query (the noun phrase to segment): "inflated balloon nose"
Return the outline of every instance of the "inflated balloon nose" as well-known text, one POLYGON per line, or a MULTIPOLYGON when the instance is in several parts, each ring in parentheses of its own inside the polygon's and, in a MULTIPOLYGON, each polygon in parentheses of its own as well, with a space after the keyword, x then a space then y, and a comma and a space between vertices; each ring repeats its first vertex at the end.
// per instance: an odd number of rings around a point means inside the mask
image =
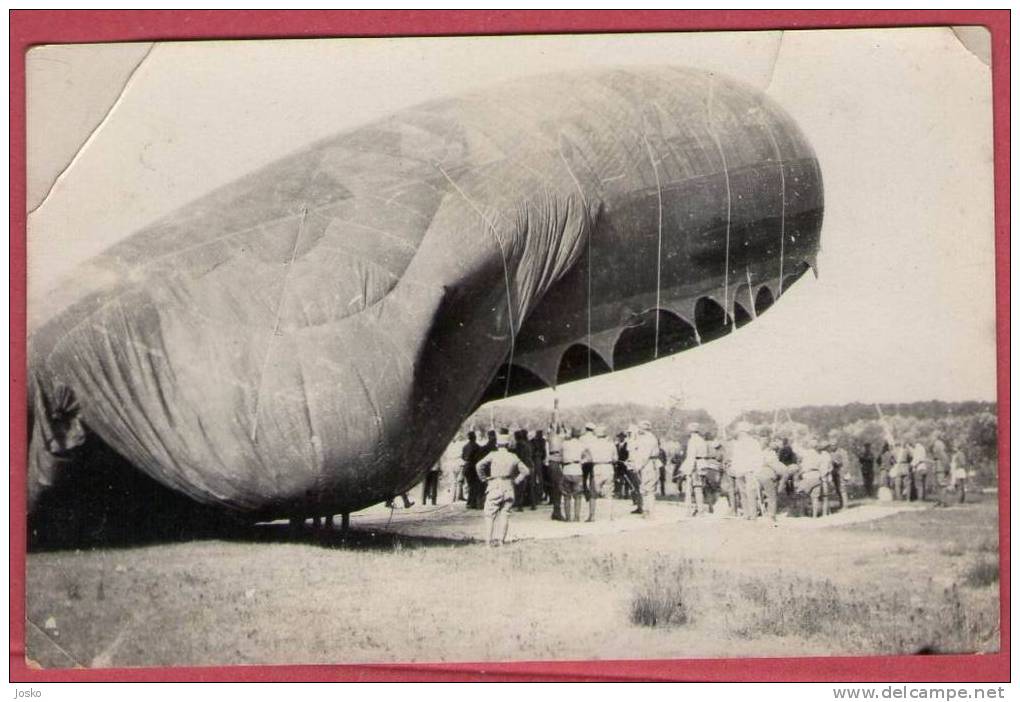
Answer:
MULTIPOLYGON (((710 341, 765 310, 801 275, 817 254, 823 207, 821 172, 812 150, 790 117, 759 92, 700 71, 675 68, 641 68, 532 77, 461 97, 428 103, 323 141, 211 194, 123 241, 92 261, 65 285, 80 297, 48 315, 30 337, 31 403, 46 408, 64 387, 74 394, 74 417, 139 470, 197 501, 257 517, 354 511, 413 486, 440 455, 465 417, 482 401, 633 366, 710 341)), ((65 468, 62 458, 41 445, 30 457, 30 482, 45 490, 65 468)), ((56 436, 51 413, 33 412, 34 436, 56 436)))

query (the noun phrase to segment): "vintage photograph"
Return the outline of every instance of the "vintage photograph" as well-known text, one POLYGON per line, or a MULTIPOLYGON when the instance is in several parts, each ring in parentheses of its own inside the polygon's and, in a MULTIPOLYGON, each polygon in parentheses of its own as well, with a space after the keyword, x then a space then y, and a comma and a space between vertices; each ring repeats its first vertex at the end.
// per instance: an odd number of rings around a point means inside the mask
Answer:
POLYGON ((1000 651, 999 498, 990 36, 982 26, 885 29, 37 45, 26 55, 28 254, 27 662, 39 668, 664 659, 990 653, 1000 651))

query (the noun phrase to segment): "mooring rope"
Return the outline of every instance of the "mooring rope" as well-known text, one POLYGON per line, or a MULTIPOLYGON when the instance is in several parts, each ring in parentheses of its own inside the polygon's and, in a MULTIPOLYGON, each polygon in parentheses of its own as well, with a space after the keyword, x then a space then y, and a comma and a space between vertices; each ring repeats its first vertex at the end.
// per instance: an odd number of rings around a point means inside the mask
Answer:
POLYGON ((504 394, 504 399, 510 396, 511 371, 515 353, 515 344, 516 330, 514 322, 512 289, 507 257, 503 244, 494 225, 438 163, 433 165, 486 224, 497 244, 501 257, 503 266, 507 300, 507 307, 510 343, 509 356, 506 371, 506 380, 504 394))

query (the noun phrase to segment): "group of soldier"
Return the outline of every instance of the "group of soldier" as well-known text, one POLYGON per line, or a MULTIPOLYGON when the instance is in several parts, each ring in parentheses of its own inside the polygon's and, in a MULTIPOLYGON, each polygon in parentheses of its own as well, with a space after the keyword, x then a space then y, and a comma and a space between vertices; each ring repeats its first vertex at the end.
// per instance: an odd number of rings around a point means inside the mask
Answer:
MULTIPOLYGON (((534 509, 547 501, 552 507, 552 520, 593 522, 602 512, 599 501, 609 498, 605 508, 613 519, 614 497, 631 499, 634 514, 653 515, 657 492, 664 497, 669 480, 675 483, 687 511, 696 516, 719 510, 748 519, 764 518, 774 526, 780 495, 802 500, 814 518, 830 513, 835 502, 841 509, 847 505, 850 454, 837 438, 809 436, 793 440, 739 421, 725 442, 695 422, 687 425, 685 444, 659 440, 645 420, 612 437, 605 426, 587 422, 581 429, 556 425, 545 431, 491 430, 482 438, 472 430, 464 440, 454 442, 425 484, 424 497, 435 502, 440 473, 445 473, 453 501, 464 500, 468 508, 484 511, 486 542, 495 546, 506 540, 510 510, 534 509)), ((954 490, 963 500, 966 466, 962 450, 951 451, 940 435, 930 444, 889 441, 876 456, 868 443, 855 452, 865 493, 873 497, 877 486, 880 499, 947 501, 947 491, 954 490)))
POLYGON ((929 446, 920 441, 910 442, 902 440, 886 441, 879 453, 873 453, 870 444, 866 444, 857 456, 861 471, 863 486, 867 496, 873 496, 877 492, 880 498, 905 501, 934 499, 938 504, 946 504, 952 492, 960 503, 965 501, 968 466, 966 457, 959 442, 948 442, 940 433, 936 433, 929 446))

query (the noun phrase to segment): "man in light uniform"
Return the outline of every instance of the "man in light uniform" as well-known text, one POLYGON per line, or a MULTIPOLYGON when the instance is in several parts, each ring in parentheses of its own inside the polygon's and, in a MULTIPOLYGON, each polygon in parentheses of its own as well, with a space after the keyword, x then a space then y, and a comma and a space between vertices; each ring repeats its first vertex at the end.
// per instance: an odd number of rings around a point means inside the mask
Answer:
POLYGON ((957 439, 957 444, 951 455, 950 462, 950 489, 957 491, 959 496, 958 500, 961 504, 965 502, 966 494, 966 485, 968 474, 966 457, 957 439))
POLYGON ((742 421, 737 423, 734 429, 736 436, 732 443, 731 450, 731 460, 732 470, 737 482, 737 490, 742 494, 743 514, 744 519, 756 519, 758 509, 758 485, 754 476, 759 471, 763 464, 763 458, 761 446, 758 439, 751 435, 751 426, 748 422, 742 421))
POLYGON ((832 432, 828 438, 832 453, 832 465, 831 480, 833 487, 833 492, 840 500, 840 510, 846 509, 849 499, 848 495, 847 480, 850 468, 849 463, 849 455, 845 448, 839 445, 839 434, 832 432))
POLYGON ((902 440, 897 440, 893 449, 894 465, 890 473, 893 483, 894 499, 910 501, 912 497, 911 458, 910 451, 902 440))
POLYGON ((770 521, 774 527, 777 523, 776 519, 779 491, 779 487, 786 482, 788 474, 787 466, 780 461, 779 452, 783 445, 779 438, 773 438, 763 453, 763 466, 756 472, 755 477, 760 485, 765 497, 767 514, 770 521))
POLYGON ((509 515, 514 503, 515 486, 522 484, 530 472, 528 468, 515 454, 508 451, 511 439, 509 433, 501 433, 496 438, 496 450, 489 453, 477 463, 478 478, 486 487, 484 509, 487 544, 491 547, 506 543, 509 523, 509 515))
POLYGON ((918 440, 911 449, 911 465, 917 497, 921 501, 925 501, 929 490, 929 482, 930 464, 926 447, 918 440))
POLYGON ((946 497, 945 493, 948 488, 950 480, 950 461, 949 452, 940 432, 936 431, 933 438, 931 454, 932 464, 932 487, 936 494, 937 503, 944 505, 946 497))
POLYGON ((587 449, 580 439, 580 433, 576 428, 571 430, 570 437, 563 442, 562 451, 563 458, 561 491, 563 495, 565 521, 580 521, 580 511, 584 490, 582 465, 591 460, 587 449))
POLYGON ((683 477, 684 493, 684 500, 691 515, 695 516, 705 511, 704 499, 705 477, 706 464, 709 457, 709 448, 698 423, 690 423, 687 428, 689 432, 689 436, 686 447, 684 460, 681 466, 681 473, 683 477))
POLYGON ((639 500, 638 507, 634 512, 649 517, 654 513, 655 495, 656 488, 658 481, 658 466, 656 462, 659 455, 659 442, 651 431, 651 422, 644 420, 639 423, 636 436, 628 443, 629 457, 629 466, 634 482, 638 487, 639 500))
POLYGON ((814 438, 810 437, 805 440, 803 448, 797 451, 800 458, 798 473, 799 479, 796 486, 796 490, 808 496, 811 503, 812 517, 821 517, 823 500, 827 502, 826 486, 822 466, 822 457, 817 448, 817 442, 814 438))
POLYGON ((597 501, 601 496, 613 500, 614 475, 614 462, 616 458, 616 446, 608 437, 605 425, 598 425, 595 430, 593 438, 587 448, 593 466, 589 505, 589 515, 587 521, 591 522, 595 521, 597 501))

